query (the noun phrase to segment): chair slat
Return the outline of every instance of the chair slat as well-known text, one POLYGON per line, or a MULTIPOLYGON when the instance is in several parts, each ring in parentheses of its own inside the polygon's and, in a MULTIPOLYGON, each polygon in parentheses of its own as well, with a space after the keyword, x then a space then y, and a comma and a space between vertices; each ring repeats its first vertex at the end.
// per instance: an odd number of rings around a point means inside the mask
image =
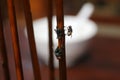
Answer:
POLYGON ((0 6, 0 39, 1 43, 0 41, 1 46, 0 44, 1 49, 2 59, 3 59, 2 64, 4 70, 5 80, 10 80, 9 70, 8 65, 8 60, 6 51, 5 40, 3 29, 3 24, 1 12, 2 12, 1 9, 1 4, 0 6))
MULTIPOLYGON (((49 80, 54 80, 55 79, 54 76, 54 61, 53 48, 53 44, 52 33, 53 35, 52 30, 52 21, 53 11, 52 2, 53 4, 52 0, 48 0, 47 4, 48 4, 47 8, 48 6, 47 10, 48 16, 48 29, 49 43, 49 73, 50 77, 49 80)), ((43 27, 44 27, 44 26, 43 25, 43 27)))
POLYGON ((23 73, 21 60, 20 49, 18 35, 17 24, 16 19, 15 10, 13 2, 13 0, 7 0, 8 12, 10 24, 10 26, 12 37, 12 43, 14 55, 15 63, 16 70, 17 80, 23 80, 23 73))
POLYGON ((34 36, 33 25, 32 21, 33 22, 32 20, 32 16, 31 11, 30 4, 29 0, 22 0, 23 6, 24 6, 25 18, 27 27, 28 37, 28 38, 30 49, 32 61, 33 69, 35 80, 41 80, 40 68, 38 59, 37 54, 35 42, 34 36))
POLYGON ((62 34, 64 34, 60 37, 62 38, 58 38, 58 48, 63 50, 62 51, 61 59, 59 59, 59 70, 60 80, 67 80, 66 73, 66 60, 65 51, 66 53, 65 48, 65 39, 64 26, 64 17, 63 4, 63 0, 56 0, 56 7, 57 21, 57 28, 60 30, 62 30, 62 34))

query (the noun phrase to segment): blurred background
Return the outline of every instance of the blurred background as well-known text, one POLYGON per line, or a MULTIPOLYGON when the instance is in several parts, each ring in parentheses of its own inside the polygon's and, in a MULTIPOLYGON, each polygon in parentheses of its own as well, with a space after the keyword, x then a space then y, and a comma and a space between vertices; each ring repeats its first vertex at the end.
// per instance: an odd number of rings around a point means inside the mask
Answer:
MULTIPOLYGON (((89 18, 92 20, 97 24, 98 30, 98 31, 95 37, 93 38, 92 39, 89 47, 85 52, 86 54, 81 58, 77 60, 75 65, 73 67, 69 68, 67 68, 67 74, 68 80, 120 80, 120 0, 64 0, 64 13, 67 15, 76 15, 84 4, 88 2, 91 2, 95 7, 95 9, 91 17, 89 18)), ((25 25, 22 2, 21 4, 20 0, 14 0, 15 2, 16 11, 17 23, 19 29, 20 41, 21 45, 20 45, 22 49, 21 48, 23 59, 23 65, 25 80, 33 80, 32 68, 31 65, 30 61, 31 59, 29 54, 28 42, 25 37, 23 33, 22 34, 25 25)), ((47 14, 46 0, 30 0, 32 14, 33 20, 39 19, 46 16, 47 14)), ((48 79, 50 78, 45 76, 48 75, 49 77, 48 71, 48 66, 45 65, 40 62, 42 65, 41 64, 41 69, 42 79, 45 80, 50 80, 48 79)), ((8 60, 12 65, 9 66, 11 70, 10 71, 13 80, 15 80, 15 76, 14 78, 15 73, 14 66, 13 58, 13 54, 11 54, 8 60)), ((2 67, 0 67, 0 80, 4 80, 4 74, 2 74, 3 72, 2 67)), ((55 69, 55 79, 58 80, 58 69, 55 69)), ((53 8, 55 15, 55 5, 53 8)), ((10 45, 8 41, 8 46, 10 45)), ((2 60, 2 58, 0 58, 1 62, 2 60)), ((53 4, 54 6, 54 2, 53 0, 53 4)), ((6 33, 6 35, 10 35, 8 34, 6 33)))

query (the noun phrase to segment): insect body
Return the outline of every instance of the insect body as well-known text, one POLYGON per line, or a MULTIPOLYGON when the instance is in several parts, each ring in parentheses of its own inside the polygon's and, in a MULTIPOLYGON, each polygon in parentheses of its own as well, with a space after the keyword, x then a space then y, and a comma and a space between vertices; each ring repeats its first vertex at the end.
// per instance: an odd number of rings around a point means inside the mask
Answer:
MULTIPOLYGON (((58 60, 59 59, 60 60, 61 59, 64 47, 57 47, 55 50, 55 54, 58 60)), ((56 29, 53 30, 56 32, 58 40, 59 39, 61 39, 65 34, 64 33, 64 29, 59 29, 57 26, 56 29)), ((73 33, 72 26, 68 26, 67 29, 67 34, 68 36, 72 36, 72 31, 73 33)))
POLYGON ((67 33, 68 36, 72 36, 72 31, 73 33, 72 26, 68 26, 67 29, 68 30, 67 33))
POLYGON ((62 54, 63 50, 63 48, 61 48, 57 47, 55 51, 55 56, 56 54, 57 59, 61 59, 62 54))
POLYGON ((57 29, 54 29, 57 35, 58 40, 59 39, 64 35, 63 32, 65 30, 59 29, 57 26, 57 29))

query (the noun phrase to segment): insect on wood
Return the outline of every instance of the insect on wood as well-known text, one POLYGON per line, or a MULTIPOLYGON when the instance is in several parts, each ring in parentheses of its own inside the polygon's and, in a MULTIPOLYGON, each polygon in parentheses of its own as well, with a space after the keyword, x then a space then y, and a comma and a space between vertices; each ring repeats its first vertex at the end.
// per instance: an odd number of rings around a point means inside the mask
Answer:
POLYGON ((60 29, 57 27, 58 28, 53 30, 56 32, 58 40, 59 39, 63 37, 61 36, 65 35, 63 33, 64 29, 60 29))

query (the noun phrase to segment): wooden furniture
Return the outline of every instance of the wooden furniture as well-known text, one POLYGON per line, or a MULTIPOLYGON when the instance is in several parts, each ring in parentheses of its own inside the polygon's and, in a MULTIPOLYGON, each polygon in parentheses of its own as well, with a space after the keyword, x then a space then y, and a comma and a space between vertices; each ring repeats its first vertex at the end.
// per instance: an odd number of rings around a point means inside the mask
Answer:
MULTIPOLYGON (((120 80, 120 57, 119 59, 120 53, 120 39, 118 38, 114 38, 102 37, 97 35, 92 41, 91 44, 90 48, 86 53, 88 54, 82 59, 80 59, 76 65, 77 66, 75 66, 71 68, 67 68, 67 80, 120 80)), ((0 1, 0 6, 1 12, 0 10, 1 16, 0 17, 0 80, 9 80, 9 78, 12 80, 17 80, 16 73, 15 62, 13 52, 13 47, 12 38, 9 20, 7 6, 7 0, 1 0, 0 1), (5 26, 3 27, 1 27, 1 26, 5 26), (1 54, 4 53, 3 55, 1 54)), ((19 40, 21 50, 22 65, 23 73, 24 80, 35 80, 33 67, 32 66, 32 62, 30 53, 29 42, 26 38, 23 33, 24 33, 25 20, 23 12, 23 6, 22 6, 20 8, 15 9, 17 14, 16 13, 16 18, 17 20, 19 40), (21 10, 21 13, 19 12, 18 11, 21 10)), ((42 80, 48 80, 50 79, 49 74, 51 74, 49 70, 53 70, 53 68, 51 69, 47 68, 49 67, 43 64, 44 63, 39 62, 40 66, 40 72, 42 80)), ((92 19, 99 22, 116 23, 114 24, 118 23, 119 25, 119 18, 115 19, 117 18, 111 19, 113 18, 108 19, 99 17, 98 18, 93 16, 92 19)), ((34 13, 33 19, 39 18, 44 16, 47 15, 44 10, 40 6, 40 12, 36 12, 38 11, 36 10, 35 14, 33 9, 36 6, 32 6, 32 13, 34 13), (42 11, 43 11, 41 14, 39 13, 42 11), (39 16, 37 15, 36 14, 39 14, 39 16)), ((59 69, 54 69, 55 75, 55 80, 58 80, 59 78, 59 69)), ((21 4, 21 1, 17 3, 17 0, 15 0, 16 5, 21 4)), ((31 3, 34 2, 31 0, 31 3)), ((34 1, 38 1, 39 0, 34 0, 34 1)), ((42 5, 43 4, 39 5, 42 6, 42 5)))
MULTIPOLYGON (((32 80, 42 80, 41 77, 40 65, 39 63, 37 54, 35 41, 34 36, 33 25, 30 1, 28 0, 1 0, 0 3, 0 18, 1 42, 1 64, 0 62, 2 72, 0 74, 4 73, 1 77, 2 80, 29 80, 31 79, 26 79, 26 77, 30 77, 31 76, 24 74, 27 73, 24 67, 24 62, 23 57, 25 57, 26 53, 29 53, 30 61, 28 61, 32 64, 28 66, 31 67, 32 67, 32 72, 33 76, 32 80), (23 39, 24 41, 24 26, 26 26, 28 38, 27 41, 29 41, 23 47, 22 43, 26 42, 21 40, 23 39), (28 44, 27 49, 28 47, 29 52, 23 52, 27 50, 22 50, 27 47, 26 46, 28 44), (20 14, 19 12, 19 8, 21 9, 20 14), (16 3, 20 4, 18 5, 14 4, 16 3), (23 22, 24 22, 22 25, 21 27, 21 24, 23 22), (21 32, 20 30, 22 30, 22 34, 21 32), (10 56, 11 54, 12 56, 12 57, 10 56), (20 20, 22 19, 22 21, 20 20), (21 17, 22 15, 22 18, 21 17)), ((66 74, 66 70, 65 51, 65 41, 64 26, 64 22, 63 5, 63 1, 61 0, 56 0, 56 3, 55 3, 57 7, 56 6, 57 18, 57 25, 56 31, 63 30, 56 34, 58 35, 60 34, 64 34, 58 38, 58 48, 61 50, 60 55, 61 58, 57 61, 59 61, 59 68, 60 80, 67 80, 66 74)), ((47 13, 48 19, 49 26, 48 24, 49 30, 49 53, 50 55, 49 60, 49 64, 50 80, 54 80, 54 68, 53 59, 52 40, 52 10, 52 1, 48 0, 46 5, 48 14, 47 13)))

